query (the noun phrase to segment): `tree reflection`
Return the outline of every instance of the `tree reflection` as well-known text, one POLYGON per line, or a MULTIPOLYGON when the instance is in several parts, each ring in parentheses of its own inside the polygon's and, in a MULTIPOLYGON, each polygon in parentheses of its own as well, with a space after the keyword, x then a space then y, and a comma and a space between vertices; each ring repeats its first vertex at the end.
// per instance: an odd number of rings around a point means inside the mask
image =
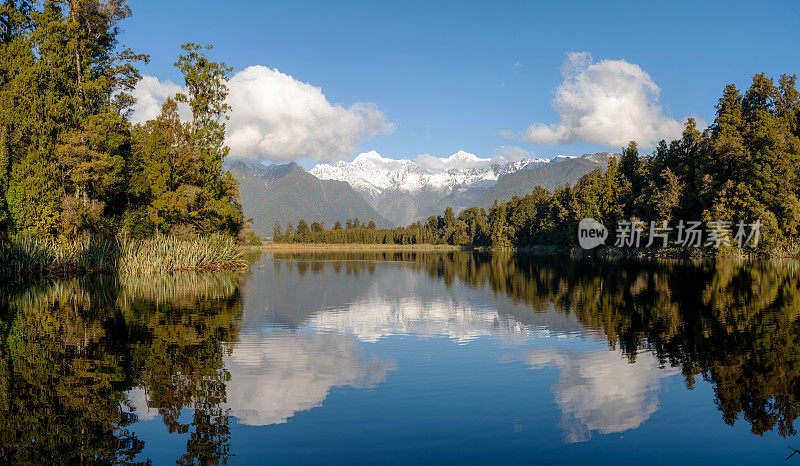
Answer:
MULTIPOLYGON (((388 260, 403 261, 450 286, 457 280, 474 287, 490 287, 496 295, 503 295, 535 312, 544 312, 554 306, 558 312, 576 316, 586 327, 603 332, 611 349, 621 349, 631 363, 635 363, 640 352, 646 350, 653 353, 661 364, 679 367, 690 389, 699 376, 714 386, 717 406, 726 423, 732 425, 740 418, 749 423, 754 434, 760 435, 773 429, 783 436, 796 435, 795 422, 800 412, 800 267, 794 262, 738 262, 730 261, 702 262, 569 259, 564 257, 454 252, 445 254, 406 252, 368 252, 314 253, 313 260, 346 261, 347 266, 366 271, 372 261, 388 260)), ((309 260, 312 256, 302 253, 275 254, 275 259, 309 260)), ((515 319, 525 322, 526 315, 514 315, 515 319)))
MULTIPOLYGON (((186 450, 176 458, 179 463, 219 464, 231 456, 231 407, 227 387, 232 375, 225 366, 238 339, 242 316, 242 276, 218 273, 208 275, 184 274, 140 279, 105 277, 0 285, 0 463, 141 463, 144 444, 130 427, 146 410, 157 413, 168 432, 187 436, 186 450)), ((690 389, 699 377, 713 384, 718 408, 729 425, 743 418, 757 435, 774 429, 783 436, 795 435, 800 403, 800 271, 793 263, 711 263, 608 261, 462 252, 446 253, 351 253, 275 254, 275 270, 283 279, 324 273, 371 276, 376 270, 376 261, 397 261, 449 287, 458 282, 484 289, 523 305, 504 310, 519 323, 530 320, 533 313, 557 312, 576 317, 582 324, 603 334, 611 348, 620 350, 629 363, 669 365, 680 370, 690 389)), ((336 361, 318 394, 300 407, 317 404, 329 386, 357 383, 367 385, 384 378, 385 364, 366 371, 359 364, 344 367, 336 361)), ((559 353, 530 355, 530 362, 560 360, 578 377, 592 366, 591 359, 574 361, 559 353)), ((291 414, 284 409, 272 409, 250 423, 267 424, 291 414)), ((636 423, 626 418, 604 429, 618 432, 636 423)), ((579 420, 590 429, 599 425, 591 412, 579 420)), ((645 416, 653 407, 643 402, 635 407, 645 416)), ((263 370, 263 381, 279 373, 279 365, 272 372, 263 370)), ((587 411, 565 401, 571 413, 587 411)), ((247 392, 234 401, 249 400, 247 392)), ((275 355, 272 346, 261 349, 275 355)))
POLYGON ((223 344, 237 339, 241 309, 237 276, 226 274, 208 275, 176 275, 138 280, 115 277, 98 277, 12 286, 3 291, 0 312, 0 461, 7 463, 136 463, 144 445, 128 428, 138 418, 126 395, 135 386, 145 387, 151 408, 157 409, 170 432, 189 434, 186 450, 179 463, 219 464, 230 455, 229 414, 221 407, 225 400, 225 383, 230 377, 222 364, 223 344), (193 408, 191 423, 180 423, 180 413, 183 408, 193 408))

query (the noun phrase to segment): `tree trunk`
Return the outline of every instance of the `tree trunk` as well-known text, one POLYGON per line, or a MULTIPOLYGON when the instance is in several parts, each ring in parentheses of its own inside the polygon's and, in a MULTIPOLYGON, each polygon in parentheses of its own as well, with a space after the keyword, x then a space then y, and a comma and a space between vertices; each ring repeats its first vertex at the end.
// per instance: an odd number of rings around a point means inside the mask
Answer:
MULTIPOLYGON (((75 55, 77 75, 77 83, 81 101, 81 108, 83 111, 85 102, 85 94, 82 83, 82 67, 80 49, 80 42, 79 37, 75 37, 75 55)), ((78 23, 76 12, 78 5, 78 0, 72 0, 70 3, 70 17, 74 23, 78 23)))

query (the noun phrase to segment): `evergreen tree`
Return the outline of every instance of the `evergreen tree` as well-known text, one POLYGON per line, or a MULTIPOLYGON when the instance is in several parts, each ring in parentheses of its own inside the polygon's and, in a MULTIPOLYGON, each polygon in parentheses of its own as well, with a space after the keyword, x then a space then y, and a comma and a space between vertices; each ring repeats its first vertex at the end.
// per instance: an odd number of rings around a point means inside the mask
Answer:
POLYGON ((273 242, 280 242, 280 240, 282 236, 280 223, 276 220, 275 225, 273 231, 273 242))
POLYGON ((622 175, 626 177, 629 182, 634 183, 638 177, 640 165, 640 161, 637 142, 631 140, 629 144, 622 152, 619 163, 619 169, 622 175))
POLYGON ((308 224, 303 218, 298 223, 297 228, 295 234, 299 242, 305 243, 309 241, 311 236, 308 224))

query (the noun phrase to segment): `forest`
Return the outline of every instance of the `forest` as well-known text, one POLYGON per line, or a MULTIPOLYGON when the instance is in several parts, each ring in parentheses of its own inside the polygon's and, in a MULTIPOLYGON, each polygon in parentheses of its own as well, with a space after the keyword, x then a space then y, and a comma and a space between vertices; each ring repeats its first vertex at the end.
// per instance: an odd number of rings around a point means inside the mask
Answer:
POLYGON ((393 229, 375 229, 354 219, 343 228, 338 222, 329 231, 323 224, 300 221, 297 225, 275 226, 273 240, 277 242, 417 244, 424 243, 515 248, 538 246, 570 246, 576 244, 578 222, 584 218, 592 218, 604 224, 613 234, 615 223, 625 220, 674 224, 681 220, 709 223, 719 221, 761 223, 759 250, 782 255, 797 255, 800 223, 800 99, 795 76, 783 75, 776 81, 762 74, 756 74, 749 89, 742 93, 733 84, 726 86, 716 108, 716 116, 711 126, 701 131, 692 117, 687 120, 681 138, 670 142, 662 140, 651 154, 640 154, 636 142, 630 142, 618 160, 612 159, 606 170, 598 169, 584 176, 573 186, 565 185, 552 192, 540 187, 528 195, 493 205, 489 210, 470 208, 456 214, 450 209, 425 221, 393 229))
POLYGON ((148 62, 149 57, 119 44, 120 25, 132 12, 124 0, 50 0, 42 2, 11 0, 0 3, 2 26, 0 49, 0 242, 26 235, 62 242, 124 233, 133 238, 149 238, 160 232, 186 238, 217 233, 236 235, 243 231, 244 222, 236 180, 220 169, 228 151, 224 144, 228 105, 226 80, 232 68, 210 57, 211 47, 188 43, 182 46, 175 63, 189 92, 167 99, 159 116, 140 125, 129 121, 134 100, 130 93, 142 76, 136 66, 148 62), (187 104, 192 113, 189 123, 178 118, 178 103, 187 104))
MULTIPOLYGON (((51 0, 43 2, 6 1, 0 7, 2 30, 0 51, 0 242, 6 244, 22 237, 44 238, 59 244, 103 237, 149 238, 163 233, 182 239, 219 234, 238 237, 241 243, 259 243, 243 216, 237 182, 222 166, 229 149, 225 147, 227 79, 232 69, 211 56, 212 47, 189 43, 182 45, 175 62, 188 92, 166 100, 159 116, 142 124, 131 124, 132 90, 141 77, 138 67, 150 58, 119 44, 120 25, 132 12, 124 0, 51 0), (181 121, 177 106, 186 104, 191 112, 190 121, 181 121)), ((551 192, 543 188, 485 209, 451 210, 407 226, 377 230, 369 219, 354 219, 331 226, 311 220, 275 227, 273 241, 289 243, 445 244, 499 248, 570 247, 576 243, 577 225, 582 218, 594 218, 613 232, 617 221, 665 222, 696 221, 760 222, 761 230, 760 250, 799 254, 800 217, 800 100, 794 75, 781 75, 777 80, 757 73, 744 93, 731 84, 724 88, 711 127, 700 129, 694 119, 688 119, 680 139, 660 142, 650 154, 640 154, 636 142, 630 142, 619 159, 582 177, 574 186, 564 185, 551 192)))

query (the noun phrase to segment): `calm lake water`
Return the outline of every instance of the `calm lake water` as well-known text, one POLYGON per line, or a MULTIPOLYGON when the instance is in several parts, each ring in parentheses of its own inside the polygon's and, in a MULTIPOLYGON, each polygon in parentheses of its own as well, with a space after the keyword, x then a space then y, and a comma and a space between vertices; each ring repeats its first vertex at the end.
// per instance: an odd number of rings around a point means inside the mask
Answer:
POLYGON ((418 463, 673 464, 677 463, 800 464, 787 445, 800 448, 795 422, 800 412, 800 270, 795 263, 712 264, 612 262, 462 253, 378 253, 260 254, 246 273, 187 274, 139 279, 104 277, 0 285, 0 461, 13 463, 174 462, 311 464, 418 463))

